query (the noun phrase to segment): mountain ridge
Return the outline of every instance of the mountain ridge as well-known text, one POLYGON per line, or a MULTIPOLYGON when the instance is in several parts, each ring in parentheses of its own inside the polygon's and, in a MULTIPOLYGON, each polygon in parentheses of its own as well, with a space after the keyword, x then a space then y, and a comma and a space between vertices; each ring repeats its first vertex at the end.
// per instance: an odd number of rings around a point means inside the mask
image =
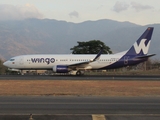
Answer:
POLYGON ((7 21, 0 21, 0 42, 1 40, 0 49, 0 59, 8 59, 13 56, 25 54, 41 54, 39 53, 46 54, 54 54, 71 53, 70 48, 74 47, 77 43, 77 41, 102 40, 107 46, 109 46, 113 52, 120 52, 129 48, 140 36, 145 30, 148 26, 152 26, 156 28, 154 32, 153 40, 151 43, 151 48, 153 48, 148 51, 154 52, 159 50, 158 43, 158 32, 160 29, 160 24, 156 24, 143 26, 128 22, 119 22, 114 20, 104 19, 99 20, 95 21, 85 21, 81 23, 75 23, 63 21, 60 21, 52 19, 25 19, 27 20, 7 21))

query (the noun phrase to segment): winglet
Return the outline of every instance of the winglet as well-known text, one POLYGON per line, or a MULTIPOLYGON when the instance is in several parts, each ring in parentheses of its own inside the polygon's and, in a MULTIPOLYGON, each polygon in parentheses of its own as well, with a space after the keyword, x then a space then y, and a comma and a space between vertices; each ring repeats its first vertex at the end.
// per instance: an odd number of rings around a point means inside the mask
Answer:
POLYGON ((95 61, 100 59, 100 57, 103 52, 103 47, 101 47, 101 49, 97 55, 92 61, 95 61))

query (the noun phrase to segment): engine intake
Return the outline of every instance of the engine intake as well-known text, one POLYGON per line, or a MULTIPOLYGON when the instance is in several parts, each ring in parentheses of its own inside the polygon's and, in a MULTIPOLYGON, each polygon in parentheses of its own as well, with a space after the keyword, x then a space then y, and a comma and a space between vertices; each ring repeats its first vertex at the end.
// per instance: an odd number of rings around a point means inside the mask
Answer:
POLYGON ((68 73, 69 72, 68 67, 69 66, 61 65, 55 65, 57 66, 53 66, 53 72, 60 73, 68 73))

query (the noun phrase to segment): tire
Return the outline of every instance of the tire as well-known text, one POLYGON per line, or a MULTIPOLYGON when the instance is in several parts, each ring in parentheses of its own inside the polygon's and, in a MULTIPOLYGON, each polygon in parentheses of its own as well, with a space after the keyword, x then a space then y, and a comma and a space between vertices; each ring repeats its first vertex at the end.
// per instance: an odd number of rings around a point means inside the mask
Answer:
POLYGON ((76 75, 79 76, 84 75, 84 71, 80 71, 80 70, 76 72, 76 75))

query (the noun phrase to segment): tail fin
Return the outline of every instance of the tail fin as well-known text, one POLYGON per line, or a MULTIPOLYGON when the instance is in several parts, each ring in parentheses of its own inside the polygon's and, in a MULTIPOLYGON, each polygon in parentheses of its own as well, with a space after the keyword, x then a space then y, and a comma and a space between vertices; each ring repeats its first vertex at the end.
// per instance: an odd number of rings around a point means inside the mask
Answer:
POLYGON ((146 30, 141 36, 133 45, 127 52, 126 54, 129 55, 139 55, 140 56, 147 55, 149 48, 152 35, 153 29, 155 28, 151 27, 148 27, 146 30))

